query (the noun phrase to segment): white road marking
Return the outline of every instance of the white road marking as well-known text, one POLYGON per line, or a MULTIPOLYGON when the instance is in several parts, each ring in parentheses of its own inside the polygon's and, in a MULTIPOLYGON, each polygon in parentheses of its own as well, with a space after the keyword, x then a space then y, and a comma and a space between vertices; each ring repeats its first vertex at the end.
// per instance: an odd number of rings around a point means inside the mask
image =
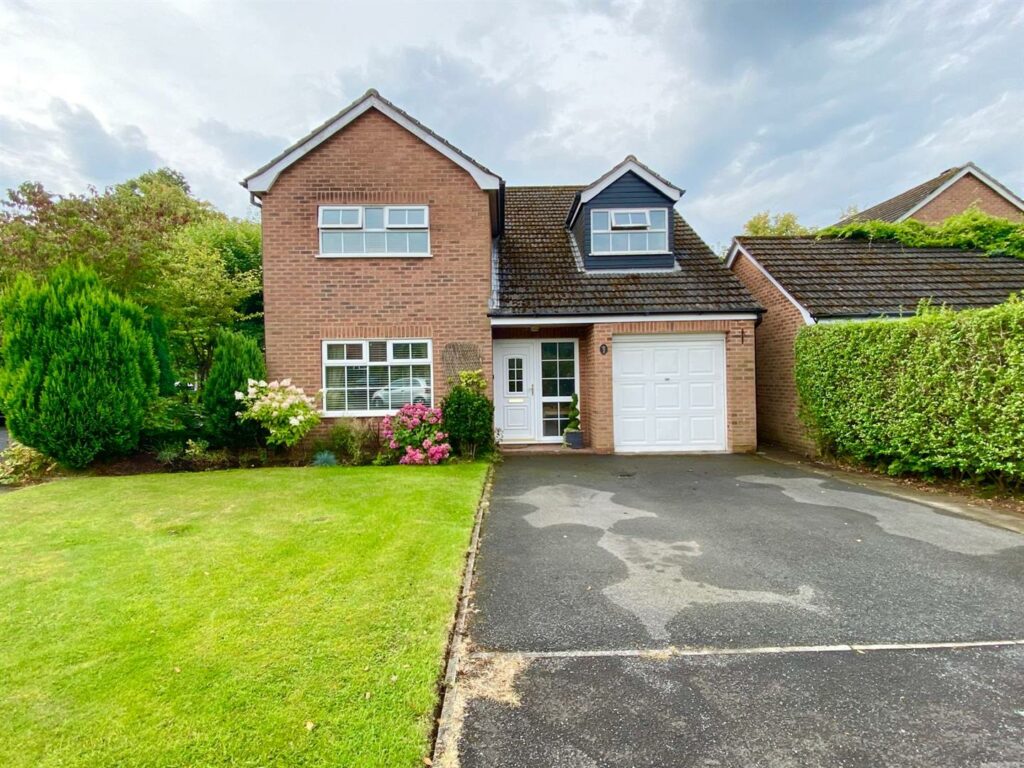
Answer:
POLYGON ((470 657, 482 659, 504 656, 517 656, 527 659, 590 658, 620 657, 649 658, 661 659, 710 656, 827 653, 863 653, 885 651, 955 649, 1014 646, 1024 645, 1024 639, 904 643, 861 643, 822 645, 768 646, 738 648, 679 648, 671 646, 657 649, 612 649, 545 651, 478 651, 471 653, 470 657))

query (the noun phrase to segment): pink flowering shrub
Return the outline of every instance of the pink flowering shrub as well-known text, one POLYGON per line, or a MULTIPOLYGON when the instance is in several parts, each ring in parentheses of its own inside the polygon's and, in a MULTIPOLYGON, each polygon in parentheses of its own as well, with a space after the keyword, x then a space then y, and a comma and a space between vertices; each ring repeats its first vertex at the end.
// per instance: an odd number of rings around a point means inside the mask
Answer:
POLYGON ((382 436, 388 447, 397 453, 399 464, 438 464, 447 459, 451 451, 447 433, 443 431, 443 416, 440 408, 433 408, 423 404, 414 403, 403 406, 394 416, 384 417, 381 427, 382 436))
POLYGON ((248 379, 246 392, 235 392, 235 397, 241 404, 242 410, 235 414, 242 421, 254 421, 268 431, 267 442, 269 446, 291 447, 298 443, 320 420, 313 398, 306 395, 300 387, 292 385, 290 379, 268 382, 261 380, 248 379))

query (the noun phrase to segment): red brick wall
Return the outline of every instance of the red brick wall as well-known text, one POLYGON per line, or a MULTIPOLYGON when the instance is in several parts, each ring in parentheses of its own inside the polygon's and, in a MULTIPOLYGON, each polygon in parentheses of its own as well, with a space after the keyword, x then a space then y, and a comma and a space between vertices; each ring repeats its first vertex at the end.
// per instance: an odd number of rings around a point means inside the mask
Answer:
POLYGON ((491 243, 488 198, 466 171, 375 110, 370 110, 281 174, 262 202, 267 367, 270 377, 290 377, 310 394, 322 388, 321 341, 327 338, 427 338, 433 341, 435 403, 447 390, 441 358, 446 343, 467 341, 478 346, 488 381, 491 376, 491 335, 486 311, 491 287, 490 265, 491 243), (428 204, 432 258, 371 257, 367 258, 315 258, 319 250, 317 216, 319 204, 428 204))
POLYGON ((971 174, 967 174, 952 185, 935 199, 913 214, 912 218, 922 222, 936 224, 941 222, 950 216, 961 213, 974 204, 986 213, 994 216, 1013 219, 1020 219, 1024 214, 1021 210, 971 174))
POLYGON ((732 270, 754 297, 766 310, 761 323, 756 329, 756 384, 758 440, 763 443, 779 445, 804 454, 815 455, 815 446, 798 415, 798 401, 794 373, 794 344, 797 333, 805 324, 803 316, 783 294, 741 252, 733 263, 732 270))
POLYGON ((612 397, 612 348, 614 334, 719 333, 726 333, 726 385, 728 449, 733 452, 747 452, 755 449, 757 431, 755 397, 754 320, 708 320, 704 321, 655 321, 595 324, 581 340, 580 351, 581 393, 580 397, 581 419, 590 446, 600 452, 612 452, 614 448, 612 397), (601 356, 599 347, 607 343, 608 353, 601 356))

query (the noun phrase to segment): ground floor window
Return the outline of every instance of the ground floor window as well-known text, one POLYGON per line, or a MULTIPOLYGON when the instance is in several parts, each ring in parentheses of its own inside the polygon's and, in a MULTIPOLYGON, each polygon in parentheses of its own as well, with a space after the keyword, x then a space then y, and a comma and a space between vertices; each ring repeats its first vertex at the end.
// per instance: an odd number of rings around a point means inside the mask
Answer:
POLYGON ((324 412, 330 416, 373 415, 391 413, 410 403, 433 405, 432 388, 432 346, 430 340, 341 340, 323 342, 324 412))
POLYGON ((568 423, 568 415, 571 398, 576 389, 576 374, 575 343, 571 341, 541 342, 541 392, 542 414, 542 434, 546 437, 556 437, 562 435, 568 423))

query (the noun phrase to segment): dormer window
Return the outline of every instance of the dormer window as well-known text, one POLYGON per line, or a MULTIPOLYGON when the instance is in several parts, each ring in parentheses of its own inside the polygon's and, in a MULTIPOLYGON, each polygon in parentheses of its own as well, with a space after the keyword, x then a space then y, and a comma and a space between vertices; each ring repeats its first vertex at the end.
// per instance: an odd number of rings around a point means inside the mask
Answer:
POLYGON ((668 210, 663 208, 649 209, 591 209, 591 253, 597 255, 662 254, 668 253, 668 210))

